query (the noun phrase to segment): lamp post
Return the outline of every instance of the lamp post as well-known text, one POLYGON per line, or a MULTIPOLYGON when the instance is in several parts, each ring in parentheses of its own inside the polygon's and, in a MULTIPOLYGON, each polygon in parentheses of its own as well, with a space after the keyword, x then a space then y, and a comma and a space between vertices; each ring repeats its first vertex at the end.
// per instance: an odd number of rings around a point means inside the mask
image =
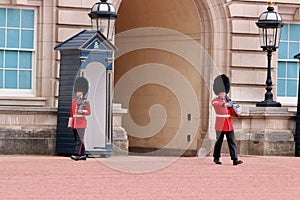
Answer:
POLYGON ((88 14, 91 19, 92 29, 95 30, 99 30, 107 39, 108 40, 112 40, 114 32, 114 27, 115 21, 118 16, 113 5, 112 4, 107 2, 107 0, 101 0, 101 1, 94 4, 92 8, 90 13, 88 14))
POLYGON ((273 100, 272 88, 271 67, 272 53, 274 50, 275 52, 278 47, 279 40, 280 38, 281 28, 283 27, 284 23, 282 23, 282 19, 280 15, 276 12, 275 13, 272 1, 273 0, 270 0, 267 10, 260 15, 259 19, 256 23, 259 29, 260 37, 260 44, 263 51, 267 51, 267 56, 268 64, 266 84, 266 90, 265 97, 264 101, 260 102, 259 102, 255 105, 258 107, 281 107, 280 103, 273 100))
MULTIPOLYGON (((300 81, 298 81, 298 98, 297 109, 296 122, 295 139, 294 137, 295 143, 295 156, 300 157, 300 81)), ((300 61, 300 53, 294 56, 295 59, 299 59, 300 61)))

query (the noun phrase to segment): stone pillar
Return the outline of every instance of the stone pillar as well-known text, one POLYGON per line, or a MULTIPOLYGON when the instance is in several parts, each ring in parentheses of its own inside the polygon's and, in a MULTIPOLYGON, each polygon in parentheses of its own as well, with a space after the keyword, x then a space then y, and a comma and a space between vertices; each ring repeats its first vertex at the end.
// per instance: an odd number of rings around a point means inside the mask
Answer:
POLYGON ((117 155, 120 156, 128 155, 128 138, 126 130, 122 127, 122 116, 127 113, 127 109, 123 109, 121 106, 121 104, 114 103, 113 106, 113 155, 117 155))
POLYGON ((295 152, 295 144, 294 140, 295 126, 295 113, 288 110, 288 108, 256 107, 251 107, 243 110, 242 117, 234 119, 235 135, 236 142, 238 146, 238 150, 240 155, 259 155, 268 156, 266 155, 275 156, 294 156, 295 152))

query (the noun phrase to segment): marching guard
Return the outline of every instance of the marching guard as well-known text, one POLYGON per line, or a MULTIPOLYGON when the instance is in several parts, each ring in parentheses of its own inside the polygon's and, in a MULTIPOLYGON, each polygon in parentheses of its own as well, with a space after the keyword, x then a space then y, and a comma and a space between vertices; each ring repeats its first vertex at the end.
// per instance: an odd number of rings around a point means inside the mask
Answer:
POLYGON ((216 118, 215 127, 217 139, 214 149, 214 154, 213 152, 214 159, 214 163, 220 165, 223 163, 220 161, 221 153, 221 149, 224 137, 226 135, 228 145, 230 153, 231 160, 233 161, 233 165, 243 164, 243 161, 239 160, 238 159, 237 149, 236 144, 234 141, 234 128, 230 117, 236 117, 240 116, 240 112, 237 111, 238 105, 234 105, 227 95, 230 89, 230 81, 228 77, 224 74, 223 74, 216 77, 213 84, 213 90, 217 97, 212 100, 212 105, 214 108, 216 114, 216 118))

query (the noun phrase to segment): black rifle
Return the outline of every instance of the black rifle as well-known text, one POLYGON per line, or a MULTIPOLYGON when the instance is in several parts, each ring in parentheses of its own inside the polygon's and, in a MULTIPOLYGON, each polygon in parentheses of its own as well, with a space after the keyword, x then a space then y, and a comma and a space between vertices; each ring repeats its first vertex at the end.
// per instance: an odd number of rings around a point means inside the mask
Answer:
POLYGON ((238 109, 240 106, 238 104, 234 104, 230 98, 226 95, 225 97, 229 105, 230 105, 229 108, 232 108, 234 111, 236 116, 238 116, 238 112, 239 114, 238 109))

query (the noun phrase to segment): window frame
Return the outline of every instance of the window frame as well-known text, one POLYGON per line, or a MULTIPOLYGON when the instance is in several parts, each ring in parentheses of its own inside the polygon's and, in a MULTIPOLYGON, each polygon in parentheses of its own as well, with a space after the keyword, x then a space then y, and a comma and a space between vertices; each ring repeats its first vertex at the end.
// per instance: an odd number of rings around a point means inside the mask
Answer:
MULTIPOLYGON (((34 13, 33 42, 33 49, 11 48, 4 47, 4 48, 0 47, 0 50, 4 51, 8 49, 14 51, 23 52, 27 51, 32 53, 32 57, 31 70, 32 74, 31 75, 31 89, 14 89, 0 88, 1 96, 6 97, 34 97, 36 93, 36 85, 37 55, 37 37, 38 37, 37 33, 38 23, 37 8, 33 7, 20 7, 22 6, 15 7, 17 6, 0 5, 0 8, 3 8, 7 10, 10 9, 28 10, 32 10, 34 13)), ((21 34, 22 27, 18 27, 17 30, 21 30, 19 34, 21 34)), ((7 25, 6 23, 5 29, 8 29, 7 25)), ((19 44, 21 44, 21 41, 19 41, 19 44)), ((18 62, 19 60, 21 58, 18 58, 18 62)), ((21 19, 21 15, 20 13, 20 17, 21 19)))
MULTIPOLYGON (((299 75, 297 74, 297 77, 295 78, 297 81, 298 82, 296 88, 296 95, 295 97, 279 96, 278 95, 278 89, 279 89, 278 85, 278 81, 281 80, 288 80, 288 78, 280 78, 279 77, 277 73, 277 95, 277 100, 284 106, 297 106, 299 85, 299 79, 300 77, 298 77, 299 75)), ((286 42, 288 43, 287 50, 288 48, 288 52, 287 59, 283 59, 279 58, 279 54, 278 57, 277 62, 277 66, 279 66, 279 62, 286 62, 291 63, 293 62, 298 63, 298 72, 299 74, 300 67, 300 63, 298 59, 290 58, 291 55, 289 54, 290 52, 290 43, 296 43, 295 41, 290 41, 290 25, 296 25, 300 26, 300 24, 292 23, 294 24, 290 23, 285 25, 286 27, 288 24, 287 39, 282 40, 280 37, 280 42, 286 42)), ((299 53, 300 51, 300 38, 299 41, 297 43, 299 43, 299 53)), ((279 69, 277 69, 278 71, 279 74, 279 69)), ((292 56, 294 56, 293 54, 292 56)), ((286 76, 287 77, 287 73, 286 76)), ((287 88, 287 85, 286 86, 287 88)))

